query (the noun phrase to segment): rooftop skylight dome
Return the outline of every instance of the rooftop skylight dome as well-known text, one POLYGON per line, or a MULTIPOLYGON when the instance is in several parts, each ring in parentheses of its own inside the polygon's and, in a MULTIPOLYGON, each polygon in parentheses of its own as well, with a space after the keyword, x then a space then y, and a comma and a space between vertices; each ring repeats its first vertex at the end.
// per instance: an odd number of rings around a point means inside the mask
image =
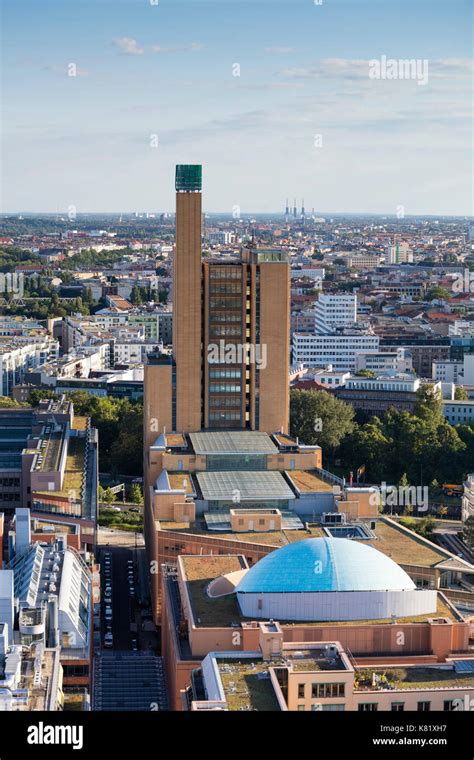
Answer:
POLYGON ((364 619, 384 619, 401 616, 405 617, 435 613, 437 602, 436 590, 418 590, 409 575, 390 558, 371 546, 350 539, 322 537, 309 539, 287 545, 268 554, 247 572, 235 588, 242 614, 255 618, 273 618, 283 620, 316 620, 338 621, 364 619))

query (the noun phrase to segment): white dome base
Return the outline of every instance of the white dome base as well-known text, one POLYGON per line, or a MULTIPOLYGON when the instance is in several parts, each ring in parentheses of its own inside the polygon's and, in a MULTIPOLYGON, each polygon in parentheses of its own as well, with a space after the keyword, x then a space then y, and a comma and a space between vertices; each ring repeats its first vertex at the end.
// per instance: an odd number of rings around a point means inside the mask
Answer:
POLYGON ((389 619, 393 616, 398 618, 434 614, 437 610, 437 592, 433 590, 406 590, 401 590, 311 592, 282 592, 278 593, 266 592, 237 592, 238 601, 242 614, 253 619, 275 619, 281 621, 340 621, 389 619))

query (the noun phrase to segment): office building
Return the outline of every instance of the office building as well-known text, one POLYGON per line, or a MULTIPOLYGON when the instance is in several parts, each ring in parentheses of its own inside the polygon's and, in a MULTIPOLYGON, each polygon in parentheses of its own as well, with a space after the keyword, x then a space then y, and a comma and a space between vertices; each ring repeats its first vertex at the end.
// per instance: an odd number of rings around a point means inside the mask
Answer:
POLYGON ((302 364, 308 368, 332 365, 334 370, 356 372, 357 354, 371 352, 379 350, 379 337, 363 332, 355 332, 348 328, 339 333, 326 335, 301 333, 294 333, 292 343, 292 362, 297 365, 302 364))
POLYGON ((315 305, 315 330, 317 334, 324 335, 333 334, 338 328, 353 327, 357 321, 357 296, 350 294, 320 294, 319 298, 315 305))
POLYGON ((288 432, 289 302, 289 263, 287 254, 277 249, 243 249, 240 256, 227 259, 201 259, 201 166, 178 166, 176 173, 176 248, 174 257, 173 310, 173 356, 151 356, 145 369, 145 427, 149 445, 155 431, 174 430, 184 433, 216 428, 288 432), (151 432, 151 420, 156 429, 151 432))

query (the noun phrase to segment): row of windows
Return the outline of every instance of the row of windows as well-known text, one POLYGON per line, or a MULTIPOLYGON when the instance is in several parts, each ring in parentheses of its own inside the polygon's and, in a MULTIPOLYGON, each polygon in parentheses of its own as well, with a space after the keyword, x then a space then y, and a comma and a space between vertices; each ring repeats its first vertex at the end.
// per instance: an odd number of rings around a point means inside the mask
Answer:
POLYGON ((241 404, 241 400, 239 396, 227 397, 220 397, 211 396, 209 400, 210 407, 217 407, 221 409, 230 408, 240 408, 241 404))
POLYGON ((209 333, 210 337, 224 337, 231 336, 240 337, 242 334, 242 329, 240 325, 236 326, 228 325, 215 325, 210 328, 209 333))
POLYGON ((228 309, 232 308, 237 309, 241 309, 242 302, 240 298, 225 298, 227 299, 219 298, 212 298, 211 296, 209 303, 211 309, 221 309, 219 308, 228 309))
MULTIPOLYGON (((311 698, 326 698, 343 697, 345 694, 345 683, 341 682, 339 683, 313 683, 311 686, 311 698)), ((305 698, 305 688, 306 684, 298 684, 298 698, 305 698)))
POLYGON ((211 266, 209 269, 209 275, 210 279, 241 279, 242 275, 242 269, 239 267, 219 267, 211 266))
POLYGON ((210 383, 210 392, 213 393, 221 392, 222 393, 241 393, 241 385, 234 384, 230 384, 210 383))
POLYGON ((241 312, 234 313, 227 311, 215 311, 210 313, 209 319, 211 324, 213 323, 220 322, 224 323, 228 322, 239 323, 242 321, 242 317, 241 312))
POLYGON ((19 487, 20 483, 19 478, 6 477, 4 478, 0 478, 0 487, 19 487))
MULTIPOLYGON (((378 711, 378 703, 361 703, 358 707, 358 711, 378 711)), ((456 710, 458 700, 445 700, 443 704, 443 711, 452 711, 456 710)), ((419 701, 417 704, 417 711, 431 711, 431 703, 428 701, 419 701)), ((405 702, 391 702, 391 711, 404 711, 405 707, 405 702)))
POLYGON ((241 282, 217 282, 210 284, 210 295, 221 294, 242 294, 242 286, 241 282))
POLYGON ((242 369, 209 369, 209 377, 212 378, 238 379, 240 379, 242 374, 242 369))
MULTIPOLYGON (((311 711, 344 711, 345 709, 344 704, 329 704, 323 705, 321 703, 317 704, 311 704, 311 711)), ((298 705, 298 711, 305 711, 305 705, 298 705)))
POLYGON ((239 421, 241 417, 240 412, 228 411, 223 412, 209 412, 209 421, 239 421))

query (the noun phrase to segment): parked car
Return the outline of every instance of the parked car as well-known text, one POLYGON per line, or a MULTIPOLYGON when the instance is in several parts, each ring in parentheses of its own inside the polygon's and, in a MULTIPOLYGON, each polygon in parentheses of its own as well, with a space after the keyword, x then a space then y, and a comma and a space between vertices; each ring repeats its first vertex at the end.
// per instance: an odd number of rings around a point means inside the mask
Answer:
POLYGON ((104 637, 104 646, 108 648, 112 647, 113 645, 113 636, 112 632, 107 632, 104 637))
POLYGON ((108 620, 112 620, 112 607, 110 606, 106 606, 105 611, 105 619, 108 620))
POLYGON ((131 643, 132 651, 138 651, 138 643, 136 639, 132 639, 131 643))

